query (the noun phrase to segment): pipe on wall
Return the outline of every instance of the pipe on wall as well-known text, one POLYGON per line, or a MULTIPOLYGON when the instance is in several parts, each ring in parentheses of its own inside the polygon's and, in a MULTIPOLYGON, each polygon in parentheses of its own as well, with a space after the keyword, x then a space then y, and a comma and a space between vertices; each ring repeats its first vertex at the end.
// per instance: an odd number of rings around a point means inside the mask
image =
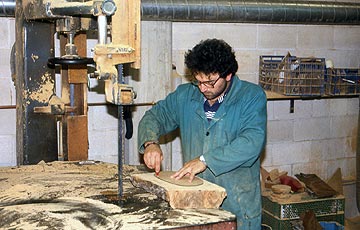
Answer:
MULTIPOLYGON (((360 3, 331 2, 319 1, 270 0, 205 0, 201 1, 197 0, 141 0, 141 20, 150 21, 155 20, 164 21, 215 22, 265 23, 283 23, 316 24, 337 24, 360 25, 360 3)), ((0 16, 11 17, 15 16, 15 0, 0 0, 0 16)), ((53 11, 66 13, 57 8, 53 11)), ((79 15, 85 12, 78 11, 79 15)))
POLYGON ((15 9, 16 1, 14 0, 0 0, 0 16, 7 17, 14 17, 15 13, 15 9))
POLYGON ((290 23, 313 24, 360 24, 360 4, 356 3, 352 3, 309 1, 279 0, 268 1, 264 0, 219 0, 215 1, 181 0, 174 1, 172 0, 142 0, 141 5, 142 20, 160 20, 181 21, 220 22, 264 23, 290 23))

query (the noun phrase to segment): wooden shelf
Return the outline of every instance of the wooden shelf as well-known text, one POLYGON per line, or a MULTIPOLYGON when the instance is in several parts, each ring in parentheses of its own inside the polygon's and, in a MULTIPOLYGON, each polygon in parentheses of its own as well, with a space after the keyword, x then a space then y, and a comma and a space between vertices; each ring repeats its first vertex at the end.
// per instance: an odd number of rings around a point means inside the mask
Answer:
POLYGON ((269 101, 280 100, 309 100, 322 99, 326 99, 345 98, 355 98, 360 96, 358 95, 331 95, 313 96, 290 96, 282 95, 282 94, 270 91, 265 91, 267 98, 269 101))

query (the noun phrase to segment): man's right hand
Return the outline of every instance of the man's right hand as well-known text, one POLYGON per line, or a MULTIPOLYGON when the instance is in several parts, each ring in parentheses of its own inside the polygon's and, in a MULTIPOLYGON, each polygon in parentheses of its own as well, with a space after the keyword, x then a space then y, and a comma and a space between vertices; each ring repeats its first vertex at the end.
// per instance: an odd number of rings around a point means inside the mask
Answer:
MULTIPOLYGON (((161 166, 161 162, 163 159, 163 154, 161 149, 159 145, 157 144, 152 144, 148 146, 147 146, 144 151, 144 156, 143 156, 146 166, 151 169, 155 169, 155 173, 157 174, 160 172, 161 166)), ((145 145, 146 147, 146 144, 145 145)))

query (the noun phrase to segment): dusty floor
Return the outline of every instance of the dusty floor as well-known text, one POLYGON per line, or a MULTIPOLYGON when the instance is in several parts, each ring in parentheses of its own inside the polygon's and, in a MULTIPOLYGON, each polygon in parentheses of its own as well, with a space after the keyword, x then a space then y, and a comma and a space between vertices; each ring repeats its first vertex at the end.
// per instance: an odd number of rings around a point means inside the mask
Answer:
POLYGON ((230 213, 219 209, 207 210, 179 210, 173 209, 164 201, 153 195, 133 186, 129 180, 130 174, 142 172, 142 167, 124 166, 123 175, 123 196, 120 202, 117 198, 118 188, 117 165, 98 162, 89 165, 76 162, 56 162, 46 163, 41 161, 38 165, 0 168, 0 229, 74 229, 78 230, 87 229, 168 229, 183 226, 194 226, 209 223, 214 223, 234 220, 234 216, 230 213))

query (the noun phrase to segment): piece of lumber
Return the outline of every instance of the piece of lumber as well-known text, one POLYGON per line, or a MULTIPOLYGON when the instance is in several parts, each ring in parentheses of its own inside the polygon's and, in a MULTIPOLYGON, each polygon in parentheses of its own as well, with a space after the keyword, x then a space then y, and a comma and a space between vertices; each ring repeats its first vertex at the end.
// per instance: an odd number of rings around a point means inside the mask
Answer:
POLYGON ((79 161, 88 160, 88 119, 87 115, 81 115, 77 116, 68 116, 67 119, 67 140, 68 160, 71 161, 79 161))
POLYGON ((343 191, 342 176, 341 168, 338 168, 330 178, 328 179, 327 184, 340 194, 343 195, 344 193, 343 191))
POLYGON ((142 188, 147 191, 154 194, 168 202, 172 208, 177 209, 202 208, 211 209, 215 209, 219 208, 223 201, 226 196, 226 192, 224 188, 217 185, 204 180, 202 185, 196 186, 181 186, 169 183, 158 178, 152 173, 145 173, 141 174, 137 174, 131 175, 131 180, 132 184, 136 187, 142 188))

